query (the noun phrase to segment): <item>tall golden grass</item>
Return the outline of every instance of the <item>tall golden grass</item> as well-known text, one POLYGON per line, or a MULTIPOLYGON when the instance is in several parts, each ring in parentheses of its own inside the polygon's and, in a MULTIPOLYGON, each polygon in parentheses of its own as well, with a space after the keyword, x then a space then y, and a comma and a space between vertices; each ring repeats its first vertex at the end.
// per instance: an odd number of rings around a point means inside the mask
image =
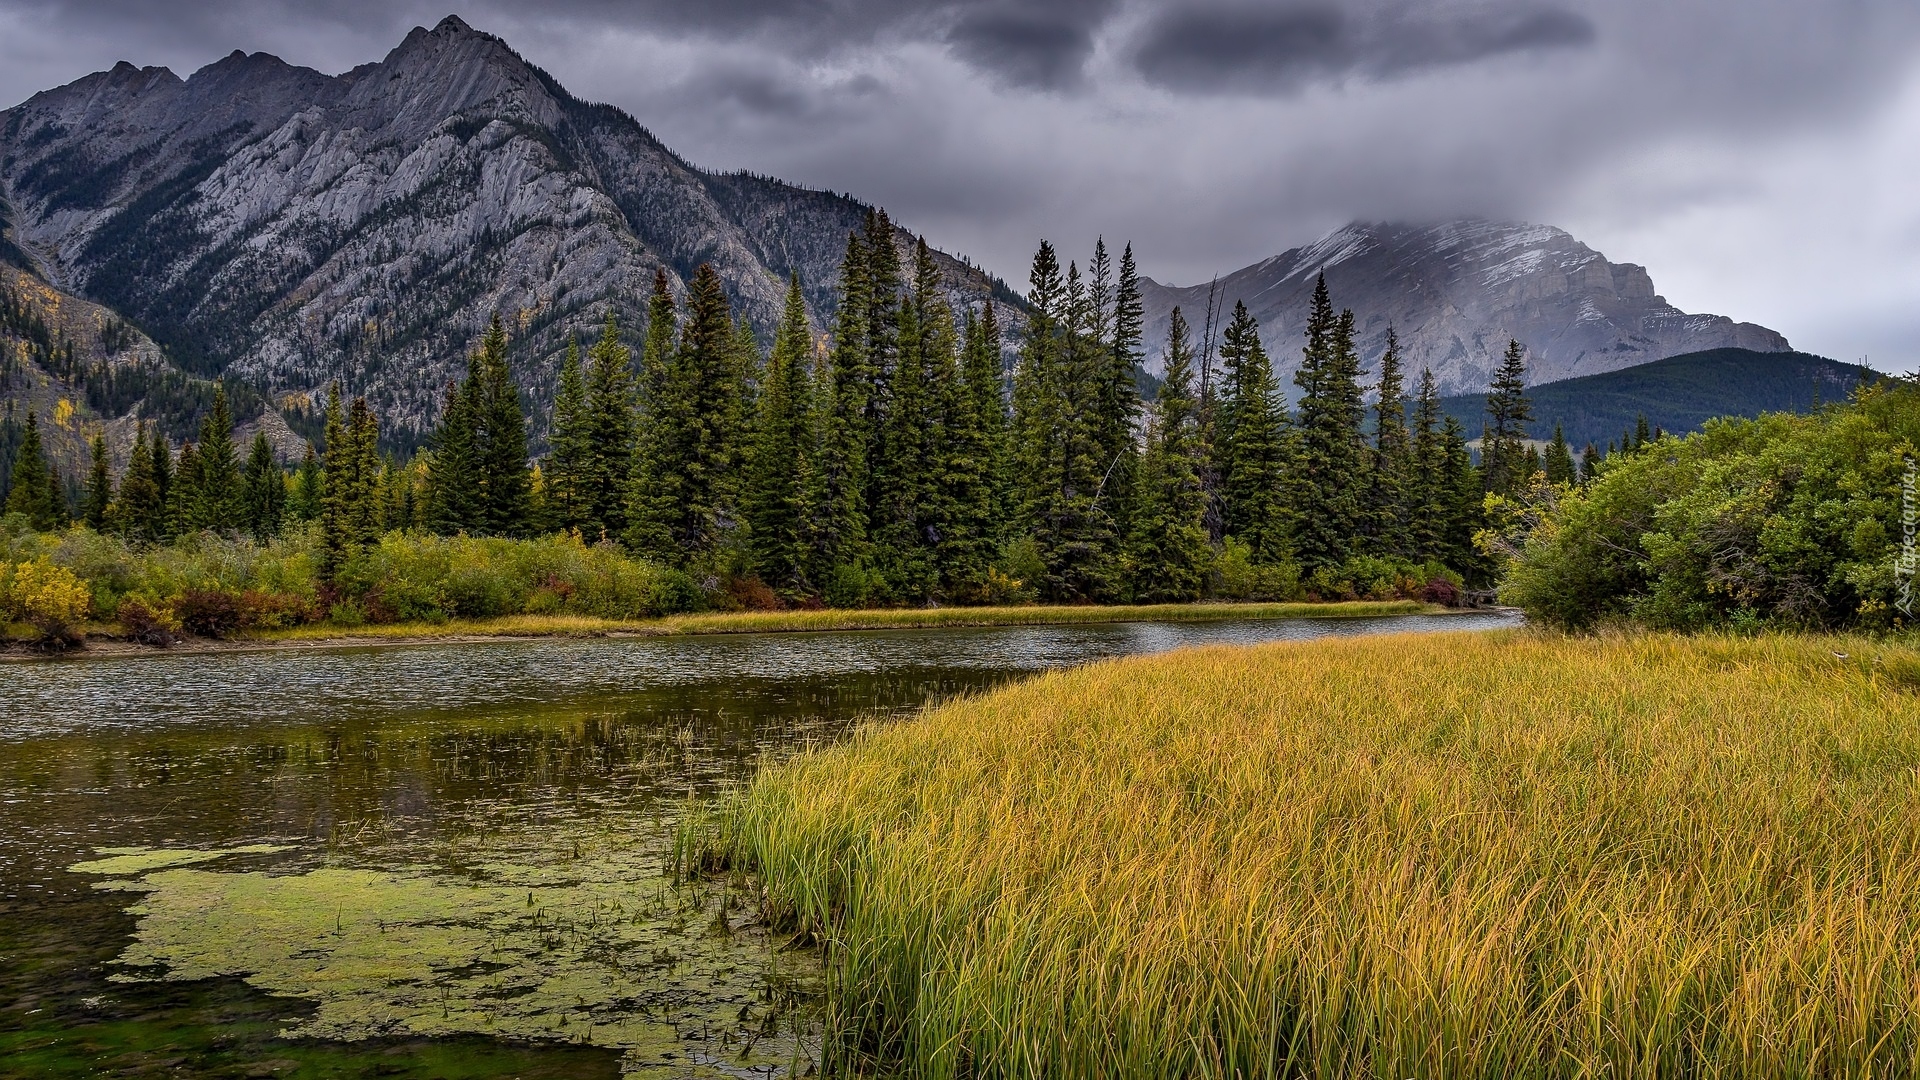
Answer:
POLYGON ((839 1064, 931 1076, 1696 1077, 1920 1075, 1920 662, 1912 651, 1862 640, 1784 637, 1571 639, 1524 633, 1387 637, 1188 651, 1049 674, 769 767, 737 798, 682 833, 682 864, 752 869, 775 916, 826 942, 839 1064))

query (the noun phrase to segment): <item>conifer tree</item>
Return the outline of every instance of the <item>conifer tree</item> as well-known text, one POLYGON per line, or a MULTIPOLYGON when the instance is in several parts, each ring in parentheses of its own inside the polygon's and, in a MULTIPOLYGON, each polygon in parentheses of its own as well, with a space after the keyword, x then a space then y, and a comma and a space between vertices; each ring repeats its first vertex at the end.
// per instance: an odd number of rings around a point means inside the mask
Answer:
POLYGON ((500 318, 496 313, 482 340, 478 356, 481 380, 476 455, 484 505, 484 528, 494 536, 517 536, 525 534, 530 522, 530 486, 525 419, 521 409, 518 388, 512 379, 508 363, 508 340, 500 318))
POLYGON ((1354 319, 1350 310, 1336 316, 1322 274, 1314 291, 1302 364, 1294 379, 1303 392, 1298 405, 1298 453, 1292 470, 1291 499, 1295 528, 1295 553, 1304 570, 1338 566, 1354 553, 1355 540, 1361 536, 1364 516, 1361 494, 1366 488, 1366 441, 1362 428, 1366 412, 1359 383, 1360 363, 1353 341, 1354 319))
POLYGON ((113 490, 108 450, 104 435, 96 434, 90 442, 90 467, 83 509, 83 519, 88 528, 103 533, 108 530, 113 490))
POLYGON ((1527 428, 1533 418, 1530 403, 1525 391, 1525 351, 1517 340, 1511 340, 1502 363, 1490 387, 1487 400, 1489 423, 1481 448, 1483 481, 1488 492, 1510 495, 1517 493, 1530 477, 1526 474, 1527 428))
POLYGON ((1556 422, 1553 438, 1544 457, 1543 465, 1547 480, 1555 484, 1572 484, 1577 478, 1575 463, 1570 448, 1565 439, 1562 425, 1556 422))
POLYGON ((1637 451, 1654 440, 1649 428, 1649 422, 1644 414, 1640 414, 1637 419, 1633 437, 1633 450, 1637 451))
POLYGON ((948 424, 941 456, 943 467, 940 482, 946 493, 948 521, 940 541, 941 588, 946 596, 963 601, 983 596, 1000 526, 998 515, 1003 413, 998 334, 993 307, 989 301, 979 319, 968 311, 961 334, 963 343, 957 376, 946 407, 948 424))
POLYGON ((1463 429, 1453 417, 1447 416, 1441 433, 1446 453, 1448 480, 1446 530, 1443 562, 1472 581, 1480 575, 1481 559, 1474 545, 1473 537, 1484 521, 1482 506, 1485 489, 1480 472, 1474 465, 1463 429))
POLYGON ((150 433, 149 455, 152 477, 157 493, 157 501, 152 522, 152 538, 157 541, 168 539, 172 535, 169 518, 169 513, 172 502, 173 472, 171 446, 157 423, 150 433))
POLYGON ((885 435, 877 444, 885 459, 877 463, 872 525, 877 564, 888 597, 895 600, 921 602, 935 597, 944 574, 938 562, 940 541, 949 527, 953 511, 943 476, 951 447, 947 444, 949 412, 957 396, 954 327, 930 249, 922 238, 916 244, 910 289, 898 307, 895 364, 888 407, 884 415, 885 435))
POLYGON ((306 449, 300 466, 295 474, 288 500, 287 515, 294 520, 304 523, 315 521, 320 515, 324 483, 320 463, 310 444, 306 449))
POLYGON ((353 501, 356 485, 354 474, 359 464, 358 452, 349 435, 348 418, 342 401, 340 384, 336 381, 329 385, 325 414, 324 441, 325 464, 320 513, 320 534, 317 567, 321 581, 330 584, 337 580, 354 547, 353 524, 353 501))
POLYGON ((1210 553, 1205 525, 1206 497, 1201 480, 1204 446, 1201 439, 1193 383, 1192 350, 1183 313, 1176 307, 1172 314, 1163 385, 1151 409, 1148 442, 1138 474, 1137 498, 1127 560, 1134 599, 1147 603, 1191 601, 1199 597, 1205 583, 1210 553))
MULTIPOLYGON (((1114 287, 1110 318, 1105 319, 1105 369, 1095 421, 1096 459, 1104 464, 1098 504, 1112 522, 1117 535, 1125 536, 1130 526, 1132 480, 1138 457, 1135 430, 1142 408, 1137 375, 1142 346, 1144 311, 1131 244, 1124 246, 1114 287)), ((1104 242, 1096 246, 1096 270, 1105 260, 1104 242)))
POLYGON ((742 512, 746 528, 749 569, 769 586, 791 601, 814 593, 811 577, 810 497, 815 487, 815 462, 811 332, 797 274, 790 278, 784 313, 774 345, 759 400, 751 474, 744 490, 742 512))
POLYGON ((729 472, 737 452, 737 402, 740 395, 735 330, 722 282, 711 266, 703 263, 689 285, 686 318, 656 395, 650 397, 646 422, 652 442, 640 463, 636 481, 641 499, 638 536, 644 553, 677 566, 714 555, 734 521, 729 472))
POLYGON ((5 510, 8 514, 24 514, 34 530, 47 531, 56 528, 62 515, 57 512, 56 501, 59 497, 44 451, 35 412, 29 409, 22 440, 16 452, 5 510))
POLYGON ((287 501, 285 478, 276 460, 264 430, 256 432, 251 444, 243 478, 241 526, 257 540, 263 542, 279 532, 285 513, 287 501))
POLYGON ((635 401, 632 354, 622 340, 611 310, 600 338, 589 352, 586 397, 590 453, 580 493, 582 503, 581 526, 590 539, 620 536, 625 530, 627 489, 632 468, 635 433, 635 401))
POLYGON ((1259 337, 1258 326, 1243 303, 1238 301, 1221 339, 1222 385, 1215 421, 1214 454, 1219 479, 1223 532, 1246 543, 1257 563, 1268 564, 1284 560, 1288 551, 1287 525, 1281 500, 1282 466, 1286 420, 1273 378, 1271 362, 1259 337))
POLYGON ((865 600, 869 543, 866 493, 869 485, 868 444, 869 399, 872 393, 872 373, 868 358, 868 309, 872 300, 866 245, 856 232, 850 235, 841 268, 840 299, 830 351, 821 382, 821 442, 815 506, 815 567, 812 579, 825 591, 829 603, 851 605, 865 600))
POLYGON ((349 408, 347 427, 348 444, 343 455, 348 461, 346 503, 350 542, 357 548, 372 544, 382 532, 384 517, 381 495, 382 463, 377 449, 378 435, 377 420, 364 397, 356 397, 349 408))
POLYGON ((164 506, 154 475, 153 457, 148 442, 148 431, 145 420, 137 421, 135 440, 127 469, 121 480, 112 517, 121 533, 133 542, 153 542, 160 538, 162 531, 161 522, 164 506))
POLYGON ((203 516, 203 470, 199 450, 191 440, 182 444, 173 472, 173 477, 169 492, 167 524, 169 538, 187 535, 205 527, 203 516))
POLYGON ((1580 474, 1578 479, 1583 483, 1594 479, 1598 471, 1602 457, 1601 453, 1593 443, 1589 442, 1583 451, 1580 463, 1580 474))
POLYGON ((1423 370, 1417 391, 1412 434, 1411 467, 1408 479, 1409 528, 1408 537, 1409 556, 1419 560, 1436 559, 1446 561, 1449 553, 1449 521, 1452 516, 1452 470, 1435 379, 1430 368, 1423 370))
POLYGON ((1374 455, 1370 472, 1369 507, 1376 550, 1383 554, 1405 556, 1410 554, 1411 509, 1409 499, 1411 448, 1406 419, 1403 370, 1397 333, 1389 326, 1386 347, 1381 358, 1377 393, 1374 455))
POLYGON ((571 341, 562 362, 551 414, 550 431, 551 455, 541 468, 544 505, 553 526, 562 529, 580 529, 588 516, 583 504, 587 501, 583 489, 591 484, 594 451, 592 425, 588 410, 586 381, 582 371, 578 342, 571 341))
POLYGON ((648 305, 648 325, 642 357, 640 418, 626 506, 627 527, 622 541, 633 551, 673 566, 682 558, 673 529, 673 517, 681 501, 682 476, 676 469, 680 426, 684 413, 674 345, 678 330, 675 306, 664 269, 657 269, 648 305))
POLYGON ((211 410, 201 423, 199 450, 199 505, 195 514, 196 524, 200 528, 223 532, 231 531, 239 527, 240 505, 240 481, 232 434, 232 420, 224 387, 216 383, 211 410))

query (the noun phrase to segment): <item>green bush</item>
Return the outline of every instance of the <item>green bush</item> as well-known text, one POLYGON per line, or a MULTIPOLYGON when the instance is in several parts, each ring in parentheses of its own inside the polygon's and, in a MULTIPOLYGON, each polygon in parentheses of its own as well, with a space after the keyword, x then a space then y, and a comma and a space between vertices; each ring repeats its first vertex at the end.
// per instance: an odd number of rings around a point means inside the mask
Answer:
POLYGON ((1291 561, 1274 564, 1259 564, 1254 561, 1251 547, 1237 538, 1228 537, 1215 561, 1215 594, 1222 599, 1237 601, 1291 601, 1299 599, 1301 595, 1299 566, 1291 561))
POLYGON ((1610 460, 1598 479, 1583 489, 1563 489, 1536 499, 1529 527, 1511 550, 1500 595, 1543 623, 1578 629, 1621 618, 1660 628, 1895 628, 1906 621, 1896 607, 1902 478, 1920 443, 1920 386, 1890 384, 1864 390, 1855 401, 1810 416, 1770 415, 1754 420, 1718 420, 1699 433, 1610 460))

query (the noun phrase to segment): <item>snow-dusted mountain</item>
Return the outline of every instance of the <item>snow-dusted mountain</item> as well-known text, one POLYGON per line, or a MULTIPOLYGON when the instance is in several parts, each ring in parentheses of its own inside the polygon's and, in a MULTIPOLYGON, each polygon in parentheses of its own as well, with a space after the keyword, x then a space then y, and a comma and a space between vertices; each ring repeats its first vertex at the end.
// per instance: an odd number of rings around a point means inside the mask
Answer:
MULTIPOLYGON (((167 69, 120 65, 34 97, 0 115, 0 222, 11 222, 12 259, 24 255, 50 283, 124 314, 195 374, 236 376, 277 397, 309 392, 340 376, 402 430, 431 425, 443 387, 496 311, 516 324, 516 375, 537 395, 551 388, 553 366, 569 332, 593 333, 610 304, 636 329, 656 268, 665 268, 677 291, 703 261, 716 266, 741 312, 765 330, 777 319, 789 272, 799 272, 816 318, 827 316, 847 235, 869 210, 856 200, 749 175, 707 173, 683 161, 623 111, 580 101, 498 39, 449 16, 432 30, 416 29, 384 59, 333 77, 265 55, 237 52, 183 80, 167 69)), ((994 284, 983 274, 942 256, 950 287, 965 299, 985 297, 994 284)))
POLYGON ((1336 308, 1351 308, 1359 322, 1362 353, 1370 368, 1383 349, 1388 327, 1396 327, 1412 376, 1430 366, 1445 394, 1484 390, 1511 337, 1529 349, 1529 381, 1545 382, 1605 372, 1685 353, 1729 346, 1771 353, 1790 349, 1785 338, 1771 329, 1718 316, 1684 314, 1658 295, 1644 267, 1614 263, 1556 227, 1471 220, 1424 226, 1354 223, 1313 244, 1285 252, 1210 283, 1180 288, 1145 282, 1149 365, 1157 368, 1171 309, 1179 305, 1199 336, 1212 288, 1221 325, 1237 300, 1247 303, 1287 388, 1299 364, 1309 302, 1316 278, 1324 271, 1336 308))

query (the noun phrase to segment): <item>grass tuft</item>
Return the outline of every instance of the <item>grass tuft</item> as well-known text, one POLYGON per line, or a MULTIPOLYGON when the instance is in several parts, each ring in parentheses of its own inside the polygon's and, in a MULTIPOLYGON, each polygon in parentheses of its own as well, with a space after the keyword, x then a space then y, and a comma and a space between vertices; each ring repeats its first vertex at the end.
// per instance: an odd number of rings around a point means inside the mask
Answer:
POLYGON ((1920 1055, 1920 710, 1908 682, 1914 651, 1860 639, 1627 636, 1580 639, 1519 632, 1350 639, 1192 650, 1048 674, 982 697, 950 703, 772 768, 681 839, 686 864, 752 869, 775 916, 826 943, 840 1065, 929 1076, 1728 1077, 1916 1075, 1920 1055))

